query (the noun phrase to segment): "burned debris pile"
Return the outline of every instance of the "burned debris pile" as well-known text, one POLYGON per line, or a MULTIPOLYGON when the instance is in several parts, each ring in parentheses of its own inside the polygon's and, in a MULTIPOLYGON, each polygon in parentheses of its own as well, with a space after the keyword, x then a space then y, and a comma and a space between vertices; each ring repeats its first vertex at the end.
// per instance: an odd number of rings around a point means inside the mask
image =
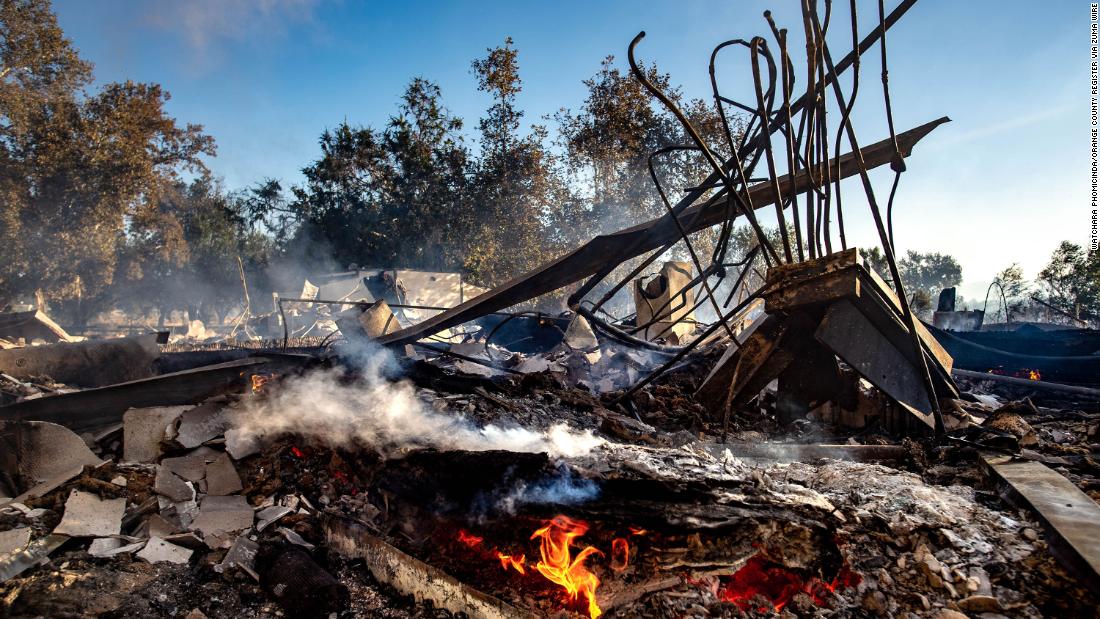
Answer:
POLYGON ((894 254, 894 191, 878 196, 868 172, 888 166, 896 185, 916 144, 947 118, 896 133, 890 112, 885 35, 914 2, 904 0, 860 41, 854 15, 852 50, 835 60, 824 36, 830 20, 804 2, 808 72, 796 71, 784 31, 765 13, 774 44, 760 37, 720 44, 709 62, 740 52, 752 65, 752 101, 734 101, 712 83, 729 144, 706 144, 673 99, 638 70, 633 40, 628 57, 638 80, 681 121, 695 144, 665 148, 696 152, 704 178, 674 203, 654 173, 666 215, 605 236, 493 289, 468 292, 461 279, 393 270, 353 273, 341 290, 304 282, 300 295, 279 297, 268 315, 243 314, 237 326, 255 346, 214 346, 198 324, 170 344, 163 333, 76 342, 40 311, 0 317, 0 596, 5 616, 324 617, 691 617, 818 616, 986 617, 1092 616, 1100 599, 1100 404, 1092 330, 1042 337, 1046 350, 1029 349, 1007 334, 961 335, 948 302, 928 325, 911 309, 894 254), (881 58, 889 136, 861 147, 851 120, 856 93, 840 87, 845 71, 858 83, 859 58, 872 50, 881 58), (844 224, 860 216, 868 208, 887 267, 880 274, 847 239, 844 224), (754 242, 741 256, 730 241, 737 219, 748 222, 754 242), (537 298, 565 289, 566 311, 531 310, 537 298), (772 235, 759 222, 767 212, 779 224, 772 235), (747 115, 735 131, 725 115, 747 115), (859 180, 857 197, 842 179, 859 180), (699 232, 714 240, 703 253, 699 232))

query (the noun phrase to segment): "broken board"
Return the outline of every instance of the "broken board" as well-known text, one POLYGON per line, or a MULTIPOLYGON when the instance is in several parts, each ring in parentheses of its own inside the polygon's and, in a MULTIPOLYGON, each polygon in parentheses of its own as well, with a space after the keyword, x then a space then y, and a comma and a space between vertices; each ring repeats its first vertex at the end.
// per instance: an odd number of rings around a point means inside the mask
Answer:
POLYGON ((1038 462, 1017 460, 1009 456, 983 454, 982 460, 997 481, 1001 496, 1013 506, 1032 509, 1042 522, 1047 533, 1047 541, 1053 555, 1065 566, 1095 589, 1100 586, 1100 506, 1061 474, 1038 462))

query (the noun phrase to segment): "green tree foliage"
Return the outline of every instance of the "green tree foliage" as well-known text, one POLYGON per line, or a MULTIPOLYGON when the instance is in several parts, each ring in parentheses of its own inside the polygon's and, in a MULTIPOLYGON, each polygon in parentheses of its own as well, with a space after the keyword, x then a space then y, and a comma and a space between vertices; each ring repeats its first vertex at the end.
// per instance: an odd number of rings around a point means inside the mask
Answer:
POLYGON ((285 203, 278 185, 270 181, 252 190, 250 200, 254 217, 277 218, 279 234, 284 236, 292 212, 301 224, 288 246, 321 246, 341 264, 384 266, 399 265, 412 268, 453 269, 461 265, 460 238, 470 217, 462 209, 467 181, 468 154, 460 134, 462 123, 442 106, 439 86, 427 80, 415 77, 404 92, 398 112, 382 130, 343 123, 320 136, 321 158, 304 169, 305 185, 294 188, 290 204, 285 203))
MULTIPOLYGON (((930 252, 926 253, 909 250, 898 262, 897 266, 907 293, 911 296, 911 302, 925 309, 930 309, 933 301, 944 288, 956 286, 962 281, 961 266, 955 258, 946 254, 930 252)), ((878 246, 867 248, 859 248, 860 255, 873 270, 888 284, 892 283, 891 273, 885 255, 878 246)))
MULTIPOLYGON (((480 285, 495 285, 545 261, 601 231, 623 227, 665 213, 648 171, 648 153, 664 146, 689 143, 685 132, 671 113, 657 105, 637 80, 605 61, 597 75, 585 82, 589 93, 579 113, 562 110, 555 118, 560 129, 555 150, 548 127, 536 123, 525 131, 517 97, 522 91, 518 50, 510 38, 470 64, 478 86, 491 100, 478 125, 478 148, 472 153, 461 140, 462 123, 444 108, 439 86, 421 77, 412 80, 401 99, 398 113, 381 129, 343 124, 321 134, 321 156, 303 170, 306 182, 285 194, 278 181, 268 180, 249 189, 244 196, 248 217, 273 235, 284 254, 315 259, 331 254, 339 265, 399 266, 430 269, 461 269, 480 285)), ((672 201, 706 175, 699 153, 680 153, 660 158, 656 169, 672 201)), ((718 114, 700 100, 685 102, 685 112, 719 154, 725 142, 718 114)), ((648 77, 680 102, 682 98, 667 76, 648 66, 648 77)), ((712 251, 714 232, 696 234, 701 255, 712 251)))
POLYGON ((522 89, 517 52, 511 38, 506 38, 503 46, 489 49, 486 57, 473 61, 472 66, 480 90, 489 94, 493 102, 479 123, 481 148, 481 156, 473 167, 473 181, 468 200, 468 212, 472 225, 464 266, 479 283, 491 285, 516 275, 550 258, 553 250, 546 233, 548 215, 551 211, 570 201, 569 189, 556 166, 556 159, 545 146, 548 135, 546 128, 536 124, 527 135, 520 132, 520 122, 524 113, 516 107, 516 96, 522 89))
MULTIPOLYGON (((92 77, 91 66, 82 60, 61 30, 47 0, 1 0, 0 5, 0 170, 0 241, 5 247, 5 260, 0 261, 0 302, 41 289, 79 325, 104 303, 128 241, 127 221, 152 208, 164 187, 176 181, 181 170, 205 171, 200 156, 214 154, 214 141, 196 125, 179 126, 163 109, 170 95, 155 84, 111 83, 94 93, 86 92, 92 77)), ((166 252, 179 255, 178 248, 164 248, 166 252)))
POLYGON ((1081 246, 1068 241, 1062 241, 1053 253, 1050 261, 1039 274, 1037 280, 1047 303, 1078 320, 1100 321, 1100 252, 1084 250, 1081 246))
MULTIPOLYGON (((924 253, 910 250, 896 263, 908 296, 910 305, 914 312, 925 317, 930 313, 940 292, 945 288, 957 286, 962 280, 961 266, 955 258, 949 255, 940 253, 924 253)), ((887 284, 892 285, 893 279, 885 256, 881 248, 875 246, 868 248, 859 248, 859 254, 865 261, 887 284)))
POLYGON ((962 268, 955 258, 949 255, 935 252, 923 253, 910 250, 898 262, 898 269, 907 293, 911 295, 922 293, 927 296, 929 300, 936 298, 942 289, 958 285, 962 280, 962 268))
POLYGON ((267 235, 252 229, 248 217, 247 197, 231 195, 206 174, 189 183, 177 182, 163 190, 154 208, 146 209, 132 224, 132 240, 129 251, 124 254, 125 278, 119 282, 115 303, 144 310, 156 308, 162 321, 168 312, 175 309, 186 309, 189 318, 217 322, 229 309, 241 303, 243 294, 237 258, 241 259, 254 290, 265 288, 262 276, 272 250, 272 241, 267 235))
POLYGON ((875 246, 868 248, 859 248, 859 253, 869 267, 870 267, 881 277, 887 282, 891 281, 891 273, 885 256, 879 247, 875 246))
MULTIPOLYGON (((693 144, 674 115, 658 103, 634 76, 614 67, 614 56, 607 56, 595 76, 583 82, 588 94, 577 112, 562 109, 555 117, 561 130, 560 141, 566 152, 571 170, 577 177, 588 180, 583 209, 579 212, 566 212, 569 222, 562 226, 573 234, 572 242, 577 242, 598 233, 612 231, 664 214, 665 209, 651 179, 648 164, 650 154, 663 147, 693 144)), ((685 113, 717 156, 724 159, 726 142, 718 115, 713 107, 698 99, 685 102, 679 89, 671 87, 670 75, 659 71, 655 65, 642 66, 648 80, 685 108, 685 113)), ((661 156, 654 161, 657 174, 670 200, 675 203, 685 189, 700 182, 709 170, 699 153, 679 151, 661 156)))
POLYGON ((294 234, 301 220, 301 213, 288 199, 279 180, 268 178, 253 185, 242 192, 238 197, 242 216, 249 222, 252 229, 258 233, 268 233, 276 247, 286 246, 294 234))

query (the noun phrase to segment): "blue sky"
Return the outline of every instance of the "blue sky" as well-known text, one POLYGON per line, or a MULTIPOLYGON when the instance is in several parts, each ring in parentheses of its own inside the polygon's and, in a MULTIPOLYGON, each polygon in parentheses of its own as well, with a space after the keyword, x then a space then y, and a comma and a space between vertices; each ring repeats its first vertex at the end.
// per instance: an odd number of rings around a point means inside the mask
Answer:
MULTIPOLYGON (((160 82, 173 94, 168 110, 181 121, 200 123, 218 140, 218 155, 209 165, 233 189, 270 177, 297 182, 301 169, 318 155, 317 139, 322 130, 346 119, 353 124, 381 125, 394 110, 398 96, 411 76, 420 75, 440 83, 447 106, 472 129, 488 103, 469 71, 470 61, 511 35, 519 51, 524 88, 518 100, 531 122, 562 107, 577 107, 584 96, 581 81, 595 73, 603 56, 613 54, 624 68, 627 44, 640 29, 648 32, 638 56, 658 63, 689 96, 705 96, 709 89, 706 65, 711 48, 721 40, 767 33, 762 11, 771 8, 779 24, 798 32, 797 2, 750 0, 655 2, 366 2, 322 0, 188 1, 54 0, 60 23, 84 57, 94 62, 99 81, 130 80, 160 82)), ((1088 120, 1089 2, 1072 0, 1054 2, 921 0, 889 34, 891 90, 898 131, 947 115, 954 119, 920 143, 908 163, 897 201, 895 223, 898 248, 951 253, 964 265, 964 296, 981 298, 996 271, 1016 261, 1033 278, 1061 239, 1088 243, 1088 120)), ((865 65, 860 96, 866 98, 856 128, 863 144, 887 137, 877 88, 877 55, 865 65)), ((875 243, 870 217, 864 213, 850 224, 850 236, 864 244, 875 243)), ((863 33, 877 20, 877 4, 859 1, 863 33)), ((745 67, 730 62, 727 83, 752 85, 745 67)), ((885 195, 889 178, 877 176, 885 195)), ((834 56, 845 48, 835 39, 834 56)))

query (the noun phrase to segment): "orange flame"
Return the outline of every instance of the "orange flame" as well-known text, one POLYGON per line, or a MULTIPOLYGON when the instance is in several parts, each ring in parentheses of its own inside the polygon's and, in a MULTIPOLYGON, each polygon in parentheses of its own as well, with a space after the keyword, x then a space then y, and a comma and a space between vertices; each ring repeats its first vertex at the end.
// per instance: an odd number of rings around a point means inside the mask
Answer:
POLYGON ((255 374, 251 376, 251 389, 254 394, 262 393, 264 386, 274 378, 276 374, 255 374))
POLYGON ((457 537, 460 542, 472 548, 479 545, 483 542, 484 538, 470 534, 463 530, 459 530, 457 537))
POLYGON ((571 599, 576 600, 582 593, 587 600, 589 615, 593 619, 603 613, 596 602, 595 592, 600 583, 598 577, 584 566, 585 561, 591 554, 601 554, 595 548, 587 546, 572 558, 570 548, 574 539, 584 535, 588 529, 587 523, 559 515, 534 532, 530 539, 541 538, 541 559, 536 565, 536 569, 549 580, 563 587, 571 599))
POLYGON ((639 536, 643 536, 648 534, 648 530, 639 527, 635 527, 631 526, 629 529, 631 535, 639 536))
POLYGON ((612 540, 611 553, 611 561, 610 565, 611 569, 617 573, 624 571, 628 567, 630 550, 627 540, 623 538, 616 538, 612 540))
POLYGON ((498 552, 497 554, 502 566, 506 572, 510 567, 513 568, 521 574, 526 574, 525 561, 525 555, 519 555, 518 558, 498 552))
POLYGON ((1028 378, 1033 381, 1037 381, 1041 380, 1041 375, 1038 371, 1033 369, 1028 369, 1028 378))

